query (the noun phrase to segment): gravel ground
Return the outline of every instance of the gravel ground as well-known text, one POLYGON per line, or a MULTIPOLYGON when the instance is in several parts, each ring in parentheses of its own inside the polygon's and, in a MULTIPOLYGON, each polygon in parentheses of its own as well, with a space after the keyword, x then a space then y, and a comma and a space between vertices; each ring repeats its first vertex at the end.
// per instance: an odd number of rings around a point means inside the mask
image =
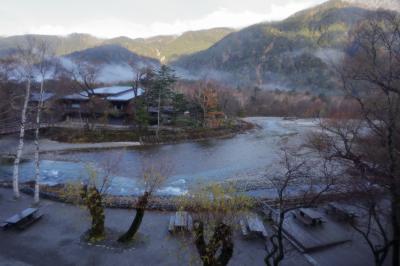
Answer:
MULTIPOLYGON (((80 242, 81 235, 88 229, 90 221, 86 211, 81 208, 61 203, 44 200, 41 204, 41 210, 45 216, 39 221, 24 231, 16 231, 12 230, 0 231, 0 265, 82 265, 195 265, 199 265, 199 259, 189 237, 177 236, 171 236, 167 230, 170 213, 166 212, 147 212, 139 232, 141 241, 128 250, 112 249, 104 247, 89 246, 80 242)), ((235 240, 235 250, 234 255, 229 265, 263 265, 263 258, 265 254, 263 241, 255 239, 249 241, 237 236, 235 240)), ((4 220, 10 216, 30 206, 32 200, 31 196, 23 195, 19 201, 12 200, 12 189, 0 189, 0 220, 4 220)), ((106 226, 114 232, 120 232, 127 229, 134 215, 134 210, 106 209, 106 226)), ((304 260, 303 256, 298 255, 296 261, 304 260)))

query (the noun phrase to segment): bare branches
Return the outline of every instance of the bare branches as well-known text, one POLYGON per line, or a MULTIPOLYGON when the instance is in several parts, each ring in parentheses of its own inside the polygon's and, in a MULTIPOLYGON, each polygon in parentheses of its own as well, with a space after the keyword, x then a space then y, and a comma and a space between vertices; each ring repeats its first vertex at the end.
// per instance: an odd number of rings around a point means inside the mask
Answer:
POLYGON ((167 161, 161 161, 156 163, 144 160, 142 164, 143 168, 142 169, 142 175, 144 186, 144 188, 145 192, 149 194, 149 196, 153 194, 158 189, 159 189, 166 179, 172 172, 173 168, 172 164, 167 161))
POLYGON ((329 118, 320 124, 321 132, 314 135, 310 146, 323 158, 339 164, 346 170, 347 185, 354 189, 365 191, 368 200, 358 207, 365 214, 361 218, 361 224, 353 227, 357 232, 361 234, 373 252, 376 265, 382 265, 391 247, 393 249, 392 264, 399 265, 400 241, 400 207, 399 203, 400 193, 400 113, 400 17, 397 13, 385 11, 379 11, 360 22, 351 35, 351 39, 345 60, 338 72, 343 83, 343 91, 359 105, 359 113, 355 119, 351 119, 349 114, 342 116, 329 118), (383 193, 388 197, 376 198, 375 194, 383 193), (387 216, 381 212, 385 209, 389 211, 387 216))
POLYGON ((267 177, 276 193, 277 207, 276 215, 274 221, 276 229, 274 233, 270 238, 267 245, 267 255, 264 260, 267 265, 279 265, 285 256, 285 248, 283 242, 283 229, 288 213, 298 208, 315 206, 318 202, 323 194, 329 192, 335 183, 336 174, 328 161, 324 161, 320 167, 313 163, 311 158, 305 159, 298 154, 286 147, 282 149, 282 159, 277 173, 267 177), (293 198, 297 199, 295 203, 289 200, 293 198))
POLYGON ((73 65, 67 70, 75 84, 79 89, 88 95, 82 95, 90 98, 94 95, 94 91, 93 91, 98 83, 99 74, 101 69, 99 65, 94 65, 83 60, 79 59, 73 61, 73 65))

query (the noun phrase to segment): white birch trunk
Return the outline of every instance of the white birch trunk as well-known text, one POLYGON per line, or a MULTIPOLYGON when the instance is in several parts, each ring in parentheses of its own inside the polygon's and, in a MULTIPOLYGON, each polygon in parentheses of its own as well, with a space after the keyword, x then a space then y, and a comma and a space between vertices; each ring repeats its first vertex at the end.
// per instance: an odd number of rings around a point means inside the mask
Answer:
POLYGON ((40 148, 39 141, 40 135, 39 137, 40 131, 40 121, 41 113, 43 105, 44 82, 44 79, 42 79, 40 87, 40 97, 37 108, 36 119, 35 140, 35 177, 34 198, 34 203, 37 204, 39 203, 40 199, 39 183, 40 179, 40 162, 39 158, 40 148))
POLYGON ((24 144, 25 127, 26 121, 26 115, 29 101, 31 85, 31 81, 30 76, 27 81, 27 83, 24 102, 21 115, 21 124, 20 129, 19 142, 18 146, 14 163, 13 174, 13 187, 14 195, 15 199, 20 197, 19 186, 19 165, 21 157, 24 144))

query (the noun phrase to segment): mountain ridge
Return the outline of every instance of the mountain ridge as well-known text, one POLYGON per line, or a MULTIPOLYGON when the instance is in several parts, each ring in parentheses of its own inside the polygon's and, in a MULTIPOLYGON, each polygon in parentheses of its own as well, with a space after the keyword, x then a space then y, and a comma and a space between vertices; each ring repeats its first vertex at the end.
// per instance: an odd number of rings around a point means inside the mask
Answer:
POLYGON ((108 39, 100 38, 84 33, 75 33, 64 36, 31 34, 23 35, 18 35, 6 37, 0 37, 0 54, 6 55, 14 51, 18 46, 22 45, 27 37, 43 41, 47 41, 53 48, 57 56, 62 56, 79 51, 104 45, 117 44, 137 54, 157 59, 162 62, 166 62, 173 58, 186 54, 195 52, 209 48, 213 44, 235 30, 228 28, 213 28, 211 29, 184 32, 180 35, 163 35, 146 38, 138 38, 134 39, 124 36, 108 39))
POLYGON ((261 88, 287 90, 307 90, 316 92, 327 93, 337 86, 328 66, 328 54, 335 60, 341 56, 341 51, 346 43, 348 31, 372 10, 363 8, 359 5, 337 0, 332 0, 311 8, 298 12, 282 21, 276 22, 264 22, 250 26, 227 36, 208 49, 182 57, 172 62, 173 66, 186 70, 189 75, 200 72, 202 76, 215 78, 232 86, 256 86, 261 88))

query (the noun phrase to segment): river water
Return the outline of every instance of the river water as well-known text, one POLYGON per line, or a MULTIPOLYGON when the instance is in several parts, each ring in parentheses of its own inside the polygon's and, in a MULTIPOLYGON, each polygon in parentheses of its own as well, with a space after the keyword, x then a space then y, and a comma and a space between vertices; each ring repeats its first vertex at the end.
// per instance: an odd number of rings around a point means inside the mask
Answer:
MULTIPOLYGON (((260 127, 228 139, 216 139, 198 142, 192 142, 176 144, 147 146, 125 149, 102 150, 78 152, 58 153, 46 154, 42 156, 41 165, 41 183, 50 185, 59 183, 78 182, 88 178, 89 169, 95 169, 100 177, 104 174, 101 169, 108 168, 110 161, 114 165, 109 190, 109 194, 122 195, 129 195, 141 193, 143 186, 141 180, 143 164, 163 165, 163 168, 168 168, 168 176, 163 186, 157 193, 163 195, 177 195, 182 194, 192 187, 201 184, 213 182, 219 182, 232 179, 257 179, 279 162, 282 145, 301 145, 308 133, 316 128, 314 120, 302 119, 291 121, 280 118, 259 117, 245 119, 256 124, 260 127)), ((34 168, 32 160, 20 164, 21 181, 33 180, 34 168)), ((0 176, 6 179, 10 179, 12 174, 12 165, 0 165, 0 176)))

